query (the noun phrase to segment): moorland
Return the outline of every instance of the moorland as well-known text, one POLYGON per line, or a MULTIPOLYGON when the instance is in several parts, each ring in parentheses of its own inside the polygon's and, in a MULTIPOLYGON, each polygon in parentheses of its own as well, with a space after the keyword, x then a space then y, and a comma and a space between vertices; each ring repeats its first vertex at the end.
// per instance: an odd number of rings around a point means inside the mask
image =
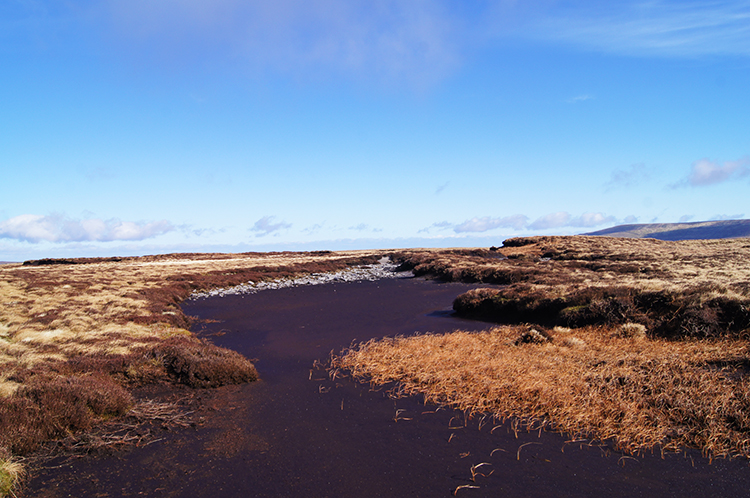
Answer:
POLYGON ((400 395, 423 395, 428 402, 458 408, 468 414, 489 414, 523 428, 544 428, 601 441, 631 453, 699 448, 709 457, 750 457, 750 393, 747 376, 750 359, 750 239, 673 241, 573 236, 515 238, 493 248, 294 253, 178 254, 133 258, 42 260, 0 266, 0 493, 8 493, 23 474, 22 459, 53 439, 79 437, 104 422, 126 418, 136 424, 178 408, 133 395, 134 390, 149 383, 204 388, 252 381, 259 376, 251 362, 237 353, 196 338, 188 330, 191 320, 179 307, 193 292, 371 264, 386 256, 421 278, 493 284, 455 297, 454 308, 458 315, 497 323, 491 331, 388 337, 356 345, 332 357, 330 368, 374 384, 395 384, 400 395))

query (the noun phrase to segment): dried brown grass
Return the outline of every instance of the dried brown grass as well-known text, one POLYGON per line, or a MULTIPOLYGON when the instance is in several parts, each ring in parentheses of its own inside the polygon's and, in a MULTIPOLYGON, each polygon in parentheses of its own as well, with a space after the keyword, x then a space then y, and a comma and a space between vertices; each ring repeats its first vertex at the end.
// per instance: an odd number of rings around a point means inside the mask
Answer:
POLYGON ((373 263, 383 256, 382 252, 352 251, 348 252, 212 254, 174 254, 133 258, 77 258, 62 260, 48 259, 0 266, 0 450, 13 455, 29 454, 51 439, 78 437, 103 421, 124 415, 132 402, 129 392, 132 387, 155 382, 177 382, 193 387, 212 387, 255 380, 257 373, 252 363, 239 354, 193 338, 188 330, 190 320, 178 305, 193 292, 303 274, 336 270, 355 265, 373 263))
POLYGON ((377 384, 396 383, 394 394, 422 394, 427 402, 453 406, 470 414, 491 414, 500 419, 512 418, 517 422, 610 442, 631 454, 655 449, 675 451, 683 447, 698 447, 709 456, 750 456, 750 390, 747 376, 750 366, 750 248, 749 239, 671 242, 653 240, 579 236, 518 238, 505 241, 502 248, 463 250, 404 250, 395 255, 403 268, 427 277, 449 281, 484 282, 501 286, 474 290, 457 297, 453 309, 465 316, 509 324, 483 333, 461 332, 371 341, 345 351, 333 359, 333 367, 350 371, 356 377, 377 384))
POLYGON ((153 349, 155 344, 169 340, 171 336, 188 334, 189 321, 178 305, 194 291, 315 272, 339 269, 356 264, 371 263, 383 255, 378 252, 353 251, 340 253, 193 254, 153 256, 138 258, 79 258, 67 260, 47 260, 0 266, 0 393, 7 396, 18 387, 7 379, 10 372, 41 368, 84 357, 125 356, 153 349))
POLYGON ((536 323, 548 326, 576 326, 633 322, 646 326, 650 334, 665 337, 744 337, 750 334, 750 239, 669 242, 647 239, 622 239, 603 237, 574 236, 570 237, 535 237, 508 239, 499 251, 483 250, 403 251, 397 256, 403 268, 412 269, 416 274, 449 281, 482 282, 505 285, 500 289, 476 290, 459 297, 454 304, 456 311, 465 316, 503 323, 536 323))
POLYGON ((611 442, 619 449, 631 453, 650 451, 677 451, 683 447, 698 447, 709 457, 750 456, 750 384, 746 376, 749 347, 746 341, 715 340, 685 341, 650 340, 636 332, 626 338, 621 330, 597 327, 543 331, 548 340, 528 341, 521 339, 531 331, 525 326, 501 326, 487 332, 473 333, 458 331, 443 335, 424 335, 368 341, 333 357, 332 367, 350 371, 355 377, 378 385, 396 383, 393 392, 403 395, 424 395, 425 402, 451 406, 470 414, 491 414, 501 420, 512 418, 534 428, 545 427, 573 435, 611 442))
POLYGON ((587 236, 545 237, 509 238, 499 250, 474 249, 432 250, 400 250, 395 257, 402 265, 403 269, 412 269, 416 274, 449 281, 480 282, 499 284, 510 284, 522 282, 547 286, 619 286, 680 291, 697 285, 726 287, 716 292, 724 292, 731 296, 749 296, 750 292, 747 276, 750 269, 750 239, 697 240, 673 242, 650 239, 631 239, 587 236))

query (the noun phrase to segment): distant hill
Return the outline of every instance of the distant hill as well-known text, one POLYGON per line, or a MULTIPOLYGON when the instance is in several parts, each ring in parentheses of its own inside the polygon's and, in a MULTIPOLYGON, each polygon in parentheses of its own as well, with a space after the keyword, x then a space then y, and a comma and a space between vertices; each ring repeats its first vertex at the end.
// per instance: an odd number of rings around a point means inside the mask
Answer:
POLYGON ((633 238, 651 238, 670 241, 702 239, 717 239, 750 237, 750 220, 734 220, 679 223, 632 224, 618 226, 585 234, 583 235, 591 235, 633 238))

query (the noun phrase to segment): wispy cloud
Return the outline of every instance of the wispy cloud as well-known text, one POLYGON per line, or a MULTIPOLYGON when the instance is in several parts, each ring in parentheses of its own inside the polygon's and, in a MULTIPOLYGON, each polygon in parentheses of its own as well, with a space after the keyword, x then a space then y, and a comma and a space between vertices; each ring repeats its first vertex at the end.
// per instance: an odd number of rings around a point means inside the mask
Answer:
POLYGON ((584 6, 578 2, 560 6, 553 5, 528 21, 528 25, 522 26, 528 36, 561 42, 566 42, 593 50, 631 55, 646 55, 691 57, 709 54, 750 55, 750 4, 746 1, 696 1, 674 2, 659 0, 646 2, 616 2, 594 3, 584 6))
POLYGON ((321 222, 323 223, 318 223, 303 229, 302 232, 308 234, 314 234, 319 232, 324 228, 325 224, 325 222, 321 222))
POLYGON ((150 52, 158 56, 192 62, 194 58, 204 57, 208 50, 245 65, 255 72, 267 69, 300 75, 321 77, 324 73, 331 72, 409 82, 419 85, 427 84, 451 72, 460 61, 458 41, 455 30, 459 25, 443 1, 427 0, 403 2, 395 0, 366 1, 350 0, 276 0, 272 2, 250 2, 235 0, 159 0, 109 0, 109 18, 127 50, 138 52, 138 56, 147 57, 150 52))
POLYGON ((744 213, 739 213, 741 214, 725 215, 717 214, 710 218, 711 221, 721 221, 728 220, 743 219, 744 217, 744 213))
POLYGON ((226 233, 228 228, 196 228, 190 224, 183 224, 176 226, 176 229, 189 236, 194 236, 198 237, 211 236, 221 233, 226 233))
POLYGON ((651 171, 642 163, 632 164, 629 168, 618 169, 613 171, 609 180, 605 185, 605 189, 608 191, 614 190, 620 188, 631 188, 636 187, 648 181, 651 176, 651 171))
MULTIPOLYGON (((553 0, 489 0, 472 4, 472 8, 444 0, 376 0, 276 0, 272 2, 229 0, 106 0, 102 2, 12 2, 6 20, 0 20, 1 28, 24 32, 31 44, 50 45, 65 31, 89 31, 105 38, 103 47, 116 47, 116 56, 131 59, 139 67, 150 62, 160 67, 205 67, 218 63, 255 78, 267 72, 313 81, 344 75, 359 80, 370 80, 421 88, 432 85, 457 71, 469 53, 496 45, 498 38, 530 39, 558 45, 562 42, 588 50, 630 55, 694 56, 708 54, 750 55, 750 4, 745 0, 684 1, 564 2, 553 0)), ((579 102, 593 98, 586 94, 571 97, 568 102, 579 102)))
POLYGON ((590 95, 579 95, 574 97, 573 97, 566 100, 566 104, 567 103, 573 104, 589 100, 594 100, 592 99, 596 98, 590 95))
POLYGON ((92 182, 98 182, 111 180, 115 178, 116 174, 110 169, 102 167, 96 167, 86 171, 85 175, 88 180, 92 182))
POLYGON ((428 227, 418 230, 418 233, 430 233, 433 229, 444 230, 452 229, 455 225, 447 221, 438 222, 434 223, 428 227))
POLYGON ((137 241, 152 238, 174 230, 175 229, 168 221, 164 220, 153 222, 131 222, 114 219, 107 220, 95 219, 76 220, 57 214, 47 216, 30 214, 25 214, 0 222, 0 238, 14 239, 34 243, 43 241, 54 242, 111 241, 137 241))
POLYGON ((449 229, 458 234, 487 232, 493 230, 503 228, 517 230, 544 230, 565 227, 592 227, 616 222, 616 218, 602 213, 585 213, 575 218, 567 212, 558 212, 542 216, 529 224, 530 217, 522 214, 518 214, 505 217, 475 217, 458 224, 450 223, 446 221, 435 223, 429 227, 419 230, 419 232, 429 232, 434 229, 443 230, 449 229))
POLYGON ((280 232, 291 227, 291 224, 282 221, 274 222, 275 218, 274 216, 264 216, 264 217, 255 222, 253 226, 249 230, 256 233, 256 237, 261 237, 280 232))

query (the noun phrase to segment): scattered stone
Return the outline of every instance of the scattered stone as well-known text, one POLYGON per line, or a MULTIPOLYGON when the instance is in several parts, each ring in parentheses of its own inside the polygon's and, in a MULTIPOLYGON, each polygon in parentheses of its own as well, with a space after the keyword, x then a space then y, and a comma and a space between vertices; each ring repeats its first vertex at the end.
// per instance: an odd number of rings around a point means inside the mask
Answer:
POLYGON ((229 295, 253 294, 265 290, 272 290, 293 287, 345 282, 372 281, 389 278, 410 278, 414 276, 411 271, 396 271, 398 266, 391 262, 389 258, 384 257, 377 264, 358 266, 334 272, 316 273, 290 278, 279 279, 271 281, 253 282, 252 281, 232 287, 199 292, 194 292, 189 299, 196 299, 212 297, 223 297, 229 295))

